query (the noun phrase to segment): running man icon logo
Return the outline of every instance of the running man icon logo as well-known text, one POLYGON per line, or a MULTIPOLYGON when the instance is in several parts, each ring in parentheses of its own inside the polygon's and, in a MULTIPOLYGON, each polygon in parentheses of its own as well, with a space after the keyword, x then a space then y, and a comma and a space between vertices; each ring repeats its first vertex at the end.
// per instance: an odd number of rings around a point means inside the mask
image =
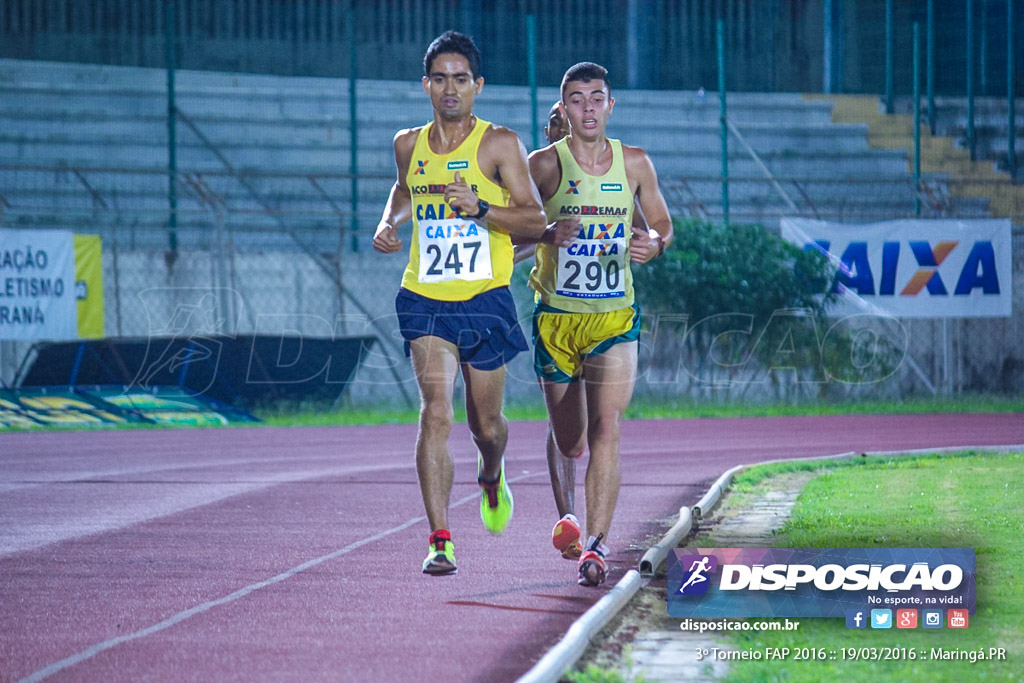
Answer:
POLYGON ((718 567, 718 558, 713 555, 687 555, 679 557, 679 561, 685 571, 682 584, 679 590, 680 595, 698 595, 706 593, 710 584, 708 575, 716 572, 718 567))

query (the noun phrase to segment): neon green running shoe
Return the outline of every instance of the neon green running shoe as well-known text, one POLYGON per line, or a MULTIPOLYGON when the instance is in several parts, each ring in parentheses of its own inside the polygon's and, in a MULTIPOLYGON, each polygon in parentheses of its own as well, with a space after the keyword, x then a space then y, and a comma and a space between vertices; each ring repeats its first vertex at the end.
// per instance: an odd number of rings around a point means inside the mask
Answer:
POLYGON ((458 573, 454 555, 454 545, 449 531, 445 529, 440 529, 430 533, 430 551, 423 562, 422 569, 423 573, 434 575, 445 575, 458 573))
POLYGON ((504 461, 502 457, 500 476, 497 481, 491 482, 485 481, 480 474, 483 467, 482 457, 478 456, 478 482, 481 488, 481 517, 485 526, 492 534, 499 535, 504 532, 513 514, 514 504, 512 493, 505 479, 504 461))

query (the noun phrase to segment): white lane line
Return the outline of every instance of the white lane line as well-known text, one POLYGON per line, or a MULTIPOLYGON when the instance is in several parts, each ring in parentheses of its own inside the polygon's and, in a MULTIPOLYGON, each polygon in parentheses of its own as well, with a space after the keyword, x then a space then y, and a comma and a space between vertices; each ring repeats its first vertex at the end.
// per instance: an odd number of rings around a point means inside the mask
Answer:
POLYGON ((256 493, 283 484, 304 483, 331 477, 350 476, 408 468, 406 464, 360 465, 353 463, 331 467, 273 472, 245 481, 193 481, 180 486, 172 481, 151 481, 143 483, 132 480, 115 481, 108 484, 59 481, 48 482, 32 491, 22 493, 23 499, 14 510, 8 512, 8 525, 0 527, 0 559, 61 542, 114 531, 207 506, 238 496, 256 493), (117 507, 97 504, 93 499, 69 496, 64 500, 58 486, 106 485, 122 487, 117 507))
MULTIPOLYGON (((330 553, 303 563, 269 579, 252 584, 221 598, 206 602, 178 613, 164 620, 143 629, 98 643, 78 653, 49 665, 20 680, 20 683, 34 683, 45 679, 63 670, 90 659, 103 652, 124 643, 151 635, 171 627, 194 616, 240 599, 258 590, 286 580, 299 573, 353 551, 363 546, 404 530, 418 523, 426 520, 426 516, 419 516, 390 529, 354 542, 330 553)), ((451 509, 472 501, 479 500, 480 492, 474 492, 450 505, 451 509)), ((534 472, 506 479, 511 483, 541 474, 543 472, 534 472)))

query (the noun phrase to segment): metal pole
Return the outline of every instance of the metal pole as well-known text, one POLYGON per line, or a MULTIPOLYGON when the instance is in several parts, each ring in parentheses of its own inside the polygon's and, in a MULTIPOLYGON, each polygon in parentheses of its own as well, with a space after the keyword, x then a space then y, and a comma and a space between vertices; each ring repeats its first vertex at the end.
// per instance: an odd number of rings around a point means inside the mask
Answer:
POLYGON ((953 337, 949 318, 943 318, 943 328, 944 344, 943 355, 944 371, 943 394, 952 396, 954 387, 953 354, 953 337))
POLYGON ((841 93, 845 92, 844 73, 845 66, 844 61, 844 18, 843 0, 835 0, 833 14, 832 87, 833 93, 841 93))
POLYGON ((920 26, 918 22, 913 22, 913 105, 914 119, 913 123, 914 139, 914 173, 915 195, 915 215, 920 218, 921 212, 920 186, 921 166, 920 156, 921 152, 920 98, 920 26))
POLYGON ((358 150, 357 79, 358 72, 355 25, 356 18, 355 5, 355 0, 350 0, 348 15, 348 39, 350 50, 349 99, 350 134, 350 143, 351 213, 350 229, 351 233, 351 243, 353 252, 359 252, 358 229, 359 189, 358 185, 358 150))
POLYGON ((530 110, 532 149, 538 149, 540 145, 539 130, 537 114, 538 101, 537 82, 537 60, 536 27, 535 16, 531 14, 526 16, 528 80, 530 91, 530 110))
POLYGON ((976 143, 974 115, 974 6, 973 0, 967 0, 966 5, 967 14, 966 29, 967 33, 966 42, 966 78, 967 100, 967 138, 971 161, 976 160, 976 143))
POLYGON ((980 95, 984 97, 989 94, 989 63, 988 54, 989 50, 988 41, 988 30, 989 0, 981 0, 981 18, 979 29, 979 39, 978 52, 979 62, 978 66, 979 86, 978 90, 980 95))
POLYGON ((834 66, 833 62, 834 42, 834 11, 833 0, 825 0, 824 5, 824 29, 823 74, 823 92, 830 95, 833 91, 833 70, 834 66))
POLYGON ((177 233, 178 221, 177 211, 178 207, 176 187, 177 165, 177 155, 175 77, 177 41, 176 24, 177 14, 175 0, 165 0, 165 45, 167 80, 167 115, 168 137, 168 203, 169 209, 168 234, 169 244, 168 263, 173 264, 177 257, 178 247, 178 237, 177 233))
POLYGON ((887 114, 892 114, 894 110, 894 42, 893 9, 893 0, 886 0, 885 9, 885 38, 886 42, 885 51, 885 109, 887 114))
POLYGON ((936 119, 934 86, 935 66, 935 34, 934 11, 934 0, 927 0, 927 33, 926 42, 927 58, 926 71, 928 107, 928 119, 929 129, 932 136, 936 135, 936 119))
POLYGON ((1008 170, 1011 178, 1011 182, 1015 182, 1017 170, 1015 146, 1015 84, 1014 79, 1015 75, 1014 6, 1015 0, 1007 0, 1007 88, 1008 110, 1008 170))
POLYGON ((722 202, 724 223, 729 224, 728 136, 726 86, 724 31, 724 23, 723 19, 717 19, 717 26, 718 85, 720 96, 721 151, 722 177, 722 202))

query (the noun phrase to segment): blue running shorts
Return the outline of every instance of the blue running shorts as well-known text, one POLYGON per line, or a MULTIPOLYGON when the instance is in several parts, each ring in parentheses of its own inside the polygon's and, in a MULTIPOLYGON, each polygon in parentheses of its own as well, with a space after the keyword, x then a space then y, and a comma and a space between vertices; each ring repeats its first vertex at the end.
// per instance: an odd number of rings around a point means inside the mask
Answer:
POLYGON ((403 288, 399 290, 395 304, 401 333, 403 337, 406 356, 410 355, 409 341, 427 335, 439 337, 457 346, 461 362, 481 370, 494 370, 508 363, 519 353, 530 349, 518 321, 514 300, 507 286, 486 291, 466 301, 444 301, 427 298, 403 288))

